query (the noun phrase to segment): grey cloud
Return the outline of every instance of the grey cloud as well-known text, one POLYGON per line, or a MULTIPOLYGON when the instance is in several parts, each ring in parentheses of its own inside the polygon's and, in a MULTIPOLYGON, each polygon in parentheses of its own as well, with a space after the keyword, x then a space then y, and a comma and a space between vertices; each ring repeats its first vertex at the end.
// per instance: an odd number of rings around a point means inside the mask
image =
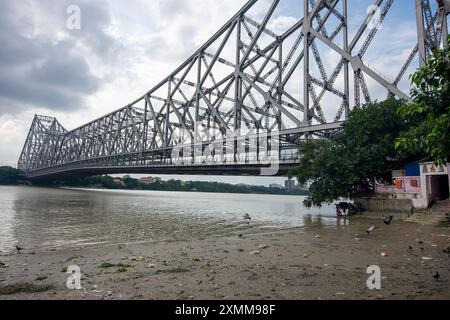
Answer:
POLYGON ((190 7, 187 3, 189 1, 169 0, 163 0, 160 4, 160 6, 161 14, 165 16, 172 17, 178 15, 189 15, 192 11, 190 7))
POLYGON ((83 107, 85 98, 99 90, 103 80, 97 77, 87 62, 87 58, 77 51, 77 46, 81 44, 106 63, 112 60, 122 46, 104 30, 111 24, 108 8, 102 0, 97 2, 79 1, 82 9, 82 30, 68 33, 65 29, 66 9, 69 3, 65 6, 66 1, 47 0, 38 2, 40 10, 34 14, 48 14, 49 19, 58 24, 55 28, 67 33, 63 40, 56 38, 51 32, 37 35, 33 32, 37 26, 33 24, 37 17, 27 15, 26 7, 27 1, 18 1, 9 0, 0 2, 0 64, 0 114, 17 112, 18 109, 37 107, 62 111, 76 111, 83 107))

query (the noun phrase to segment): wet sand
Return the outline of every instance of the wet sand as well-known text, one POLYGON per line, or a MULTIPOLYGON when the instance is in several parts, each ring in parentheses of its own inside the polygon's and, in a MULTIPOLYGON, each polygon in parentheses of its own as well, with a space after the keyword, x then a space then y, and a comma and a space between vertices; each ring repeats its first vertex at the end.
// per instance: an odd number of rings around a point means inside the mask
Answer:
POLYGON ((5 286, 25 283, 51 286, 42 292, 0 295, 0 299, 88 299, 219 299, 228 300, 251 299, 296 299, 450 299, 450 256, 442 252, 450 245, 450 229, 396 221, 389 227, 379 220, 375 221, 377 228, 370 236, 365 231, 370 221, 364 218, 354 218, 349 225, 331 228, 317 228, 281 230, 240 237, 210 238, 201 240, 153 244, 109 245, 70 249, 49 249, 32 252, 24 250, 19 254, 0 255, 0 292, 5 286), (82 274, 82 290, 68 290, 66 286, 67 274, 64 269, 71 265, 80 266, 82 274), (365 284, 369 276, 366 272, 369 265, 379 265, 382 273, 382 289, 370 291, 365 284), (438 281, 432 277, 437 271, 441 277, 438 281), (117 266, 105 268, 99 267, 106 263, 117 266))

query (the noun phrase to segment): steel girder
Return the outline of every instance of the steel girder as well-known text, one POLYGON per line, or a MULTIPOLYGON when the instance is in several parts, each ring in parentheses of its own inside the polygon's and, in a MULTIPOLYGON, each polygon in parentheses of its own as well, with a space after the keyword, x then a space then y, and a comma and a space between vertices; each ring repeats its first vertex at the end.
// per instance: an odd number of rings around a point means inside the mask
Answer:
POLYGON ((418 35, 418 43, 403 65, 397 77, 391 81, 368 66, 364 59, 382 23, 387 16, 395 0, 375 0, 374 8, 361 23, 352 39, 348 36, 348 0, 303 0, 303 17, 282 33, 277 33, 269 27, 281 0, 274 0, 259 21, 248 13, 259 0, 251 0, 208 41, 170 75, 141 97, 127 106, 71 131, 67 131, 53 118, 35 116, 18 164, 30 176, 44 175, 50 172, 69 170, 75 167, 121 167, 172 166, 171 151, 177 145, 198 143, 206 145, 229 132, 258 131, 277 132, 281 140, 280 149, 294 149, 305 140, 313 137, 326 138, 338 130, 347 118, 352 107, 361 103, 361 91, 366 102, 373 101, 366 79, 376 82, 387 91, 388 95, 408 100, 409 96, 398 87, 418 52, 422 63, 429 52, 439 47, 447 34, 446 18, 449 3, 438 0, 438 10, 434 14, 429 0, 416 0, 418 35), (322 57, 324 47, 340 56, 339 62, 331 69, 322 57), (335 105, 323 101, 328 94, 335 105), (352 78, 354 91, 352 102, 350 89, 352 78), (292 80, 301 73, 299 82, 292 80))

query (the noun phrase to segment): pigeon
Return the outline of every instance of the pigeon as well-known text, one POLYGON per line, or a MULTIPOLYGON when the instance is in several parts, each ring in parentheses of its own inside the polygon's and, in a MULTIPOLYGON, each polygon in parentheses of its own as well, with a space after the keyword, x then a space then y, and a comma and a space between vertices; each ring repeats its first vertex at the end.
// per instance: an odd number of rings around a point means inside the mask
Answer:
POLYGON ((377 227, 375 225, 371 225, 366 231, 369 236, 375 229, 377 227))
POLYGON ((439 281, 440 277, 440 275, 437 271, 436 274, 432 277, 437 281, 439 281))
POLYGON ((384 223, 387 225, 390 225, 392 222, 394 217, 393 216, 389 216, 384 219, 384 223))

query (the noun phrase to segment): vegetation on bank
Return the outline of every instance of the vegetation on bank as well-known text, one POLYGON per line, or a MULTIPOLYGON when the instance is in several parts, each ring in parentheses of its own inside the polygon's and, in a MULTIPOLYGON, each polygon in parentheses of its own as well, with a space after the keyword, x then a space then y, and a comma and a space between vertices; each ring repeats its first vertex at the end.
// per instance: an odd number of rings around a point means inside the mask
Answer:
POLYGON ((0 167, 0 185, 17 185, 23 183, 25 179, 24 175, 22 171, 11 167, 3 166, 5 167, 0 167))
POLYGON ((309 140, 300 149, 301 158, 299 166, 290 172, 290 176, 296 177, 301 184, 310 183, 310 195, 304 204, 308 207, 319 206, 343 198, 351 197, 358 191, 373 191, 374 181, 387 178, 389 171, 402 168, 404 164, 424 159, 429 159, 438 163, 446 162, 450 157, 450 49, 436 51, 425 66, 417 71, 411 78, 414 87, 411 92, 413 102, 408 102, 392 99, 355 108, 351 113, 341 132, 328 140, 309 140))
POLYGON ((95 176, 86 178, 72 179, 60 182, 58 185, 70 187, 81 187, 104 188, 109 189, 161 191, 201 192, 214 193, 231 193, 254 194, 294 195, 308 195, 307 191, 300 189, 289 190, 287 189, 270 188, 262 186, 244 185, 236 185, 216 182, 182 181, 177 180, 163 181, 147 184, 141 182, 140 180, 132 178, 127 178, 123 179, 123 183, 116 183, 113 178, 109 176, 95 176))
MULTIPOLYGON (((204 192, 213 193, 233 193, 256 194, 293 195, 308 195, 308 191, 300 189, 289 190, 287 189, 270 188, 262 186, 240 185, 236 185, 213 182, 197 182, 193 181, 185 182, 177 180, 163 181, 148 184, 142 183, 139 179, 129 178, 123 179, 123 183, 116 183, 113 178, 109 176, 94 176, 92 177, 67 179, 63 181, 51 182, 50 186, 80 187, 89 188, 100 188, 122 190, 137 190, 160 191, 204 192)), ((0 185, 10 185, 31 184, 26 179, 22 171, 11 167, 0 167, 0 185)), ((42 185, 49 185, 44 183, 42 185)))

